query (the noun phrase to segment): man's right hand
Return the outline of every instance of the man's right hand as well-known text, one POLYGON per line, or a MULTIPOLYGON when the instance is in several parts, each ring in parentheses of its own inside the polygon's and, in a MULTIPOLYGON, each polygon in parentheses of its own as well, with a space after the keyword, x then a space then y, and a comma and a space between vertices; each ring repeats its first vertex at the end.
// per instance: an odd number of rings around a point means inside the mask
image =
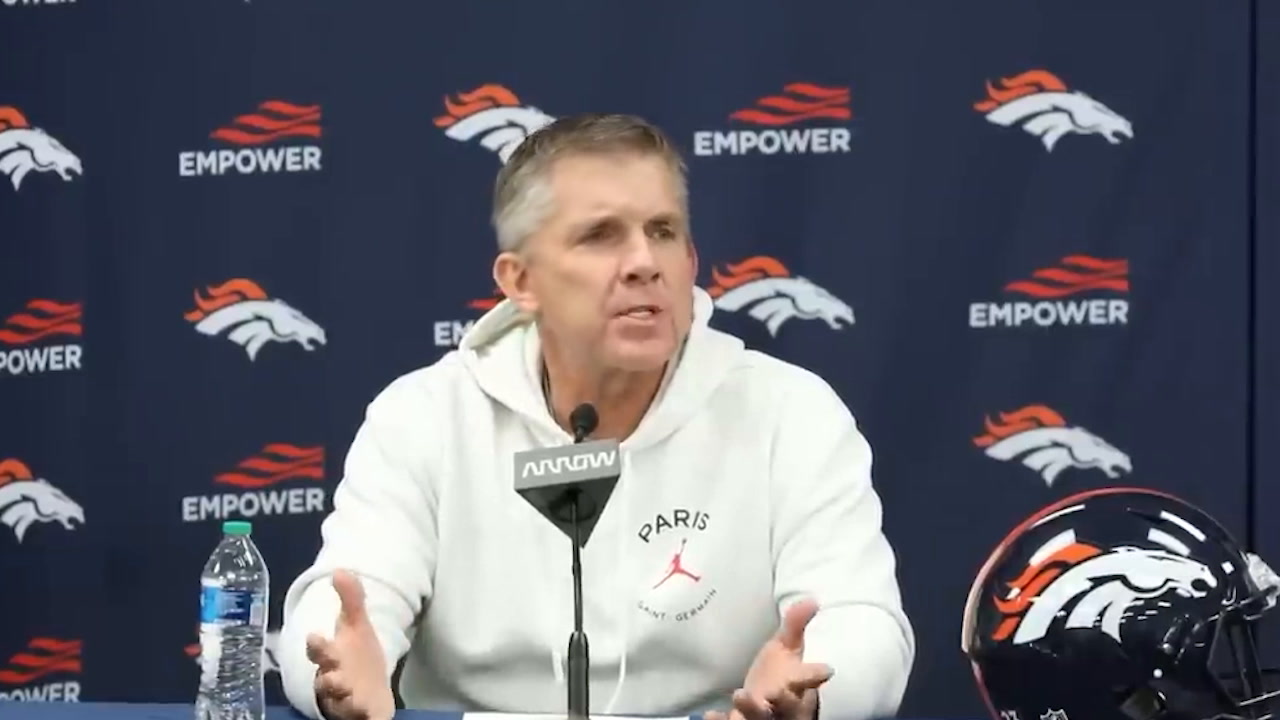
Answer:
POLYGON ((322 713, 331 720, 392 720, 396 707, 389 683, 384 654, 365 609, 363 588, 354 574, 344 570, 334 572, 332 583, 342 603, 332 641, 312 632, 307 639, 307 656, 319 667, 314 681, 317 700, 322 713))

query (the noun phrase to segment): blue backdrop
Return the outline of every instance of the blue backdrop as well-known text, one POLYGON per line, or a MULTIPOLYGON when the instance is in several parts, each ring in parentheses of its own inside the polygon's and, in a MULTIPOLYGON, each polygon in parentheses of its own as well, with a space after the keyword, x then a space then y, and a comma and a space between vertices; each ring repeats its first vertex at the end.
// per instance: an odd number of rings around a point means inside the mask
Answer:
POLYGON ((198 575, 226 517, 250 517, 273 574, 272 629, 288 582, 315 556, 319 527, 365 404, 395 376, 438 359, 493 300, 488 195, 496 171, 523 134, 560 115, 584 111, 634 111, 662 125, 686 152, 703 277, 721 309, 714 323, 762 349, 822 373, 855 410, 876 452, 875 474, 920 650, 903 712, 915 716, 978 716, 983 710, 958 647, 962 602, 976 568, 1007 529, 1041 505, 1084 488, 1124 483, 1169 489, 1200 505, 1278 562, 1280 534, 1263 519, 1280 504, 1280 296, 1271 278, 1280 270, 1280 8, 1246 0, 1079 1, 647 2, 643 11, 610 3, 444 3, 295 0, 0 0, 0 453, 0 696, 57 700, 191 700, 198 575), (1041 427, 1060 427, 1061 449, 1043 446, 1041 427))

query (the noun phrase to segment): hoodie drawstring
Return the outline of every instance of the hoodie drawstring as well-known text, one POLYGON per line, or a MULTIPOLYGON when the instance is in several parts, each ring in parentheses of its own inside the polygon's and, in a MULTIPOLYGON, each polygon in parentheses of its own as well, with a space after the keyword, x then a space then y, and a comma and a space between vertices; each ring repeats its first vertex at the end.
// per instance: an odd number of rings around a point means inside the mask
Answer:
MULTIPOLYGON (((618 530, 616 547, 617 561, 613 563, 621 572, 621 578, 616 587, 626 588, 628 592, 633 588, 631 553, 627 553, 627 528, 631 528, 631 493, 627 491, 626 483, 619 479, 617 488, 622 506, 622 528, 618 530)), ((631 643, 631 615, 634 610, 631 606, 631 593, 624 591, 622 595, 622 638, 618 646, 618 684, 613 689, 613 696, 609 698, 609 705, 604 707, 604 715, 614 715, 613 711, 622 695, 622 687, 627 681, 627 643, 631 643)), ((631 452, 622 451, 622 478, 628 477, 627 469, 631 462, 631 452)))
MULTIPOLYGON (((627 535, 625 529, 631 526, 631 498, 624 483, 620 481, 616 487, 617 500, 621 506, 621 529, 616 535, 615 551, 616 555, 615 567, 619 568, 620 572, 616 587, 631 588, 633 561, 627 550, 627 535)), ((625 684, 632 612, 631 593, 624 591, 621 610, 621 633, 619 666, 616 686, 602 714, 613 715, 625 684)), ((558 686, 566 686, 567 659, 565 655, 567 639, 572 628, 572 622, 547 622, 553 678, 558 686)), ((572 582, 567 585, 558 582, 561 591, 553 593, 535 593, 539 599, 537 610, 539 616, 547 618, 569 617, 562 615, 566 608, 572 608, 572 582), (552 594, 557 596, 554 609, 549 599, 552 594)), ((623 467, 622 477, 626 476, 629 463, 629 454, 625 451, 621 452, 623 467)), ((553 557, 561 552, 557 549, 543 557, 553 557)))
MULTIPOLYGON (((561 618, 566 606, 563 601, 563 594, 553 588, 560 583, 554 583, 552 588, 547 591, 531 590, 534 605, 533 612, 534 623, 544 628, 548 642, 552 672, 555 682, 559 685, 564 685, 566 671, 564 653, 560 648, 565 646, 568 635, 557 620, 561 618)), ((523 543, 528 553, 528 567, 538 567, 544 565, 548 558, 554 558, 562 555, 561 547, 547 548, 537 543, 523 543)), ((517 522, 514 512, 511 522, 517 522)), ((559 577, 556 573, 551 577, 559 577)))
MULTIPOLYGON (((617 536, 616 549, 617 557, 615 566, 621 570, 621 577, 618 586, 629 590, 634 587, 631 556, 627 551, 627 529, 631 527, 630 520, 630 494, 624 481, 620 480, 616 488, 621 496, 622 524, 617 536)), ((631 618, 634 611, 630 600, 631 592, 622 592, 620 655, 617 684, 604 712, 605 715, 613 715, 625 683, 631 618)), ((628 477, 630 453, 622 450, 622 478, 628 477)))
MULTIPOLYGON (((630 527, 631 514, 630 497, 623 483, 619 482, 617 489, 622 512, 622 530, 617 533, 615 566, 621 570, 618 586, 630 587, 633 564, 627 549, 625 528, 630 527)), ((617 683, 603 714, 612 715, 621 696, 626 677, 628 649, 633 609, 629 593, 625 593, 621 612, 621 633, 619 666, 617 683)), ((564 650, 569 633, 569 629, 563 629, 559 623, 549 622, 547 626, 550 637, 549 642, 553 676, 557 685, 563 686, 567 683, 566 672, 567 659, 564 650)), ((535 593, 540 600, 537 611, 541 617, 552 618, 559 616, 549 605, 546 593, 535 593)), ((572 607, 571 584, 570 593, 566 593, 564 584, 560 584, 561 590, 556 603, 562 613, 564 608, 572 607)), ((625 477, 629 454, 622 451, 623 473, 625 477)))

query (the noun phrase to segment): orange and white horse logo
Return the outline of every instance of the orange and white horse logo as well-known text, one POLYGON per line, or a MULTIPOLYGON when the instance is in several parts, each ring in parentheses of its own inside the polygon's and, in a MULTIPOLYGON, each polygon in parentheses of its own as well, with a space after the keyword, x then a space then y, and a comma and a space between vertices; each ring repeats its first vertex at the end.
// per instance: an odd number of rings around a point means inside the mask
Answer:
POLYGON ((1002 88, 997 88, 987 81, 987 97, 973 105, 974 109, 984 113, 988 121, 1004 127, 1019 125, 1027 132, 1040 138, 1047 151, 1051 152, 1058 141, 1066 134, 1099 135, 1112 144, 1119 144, 1122 138, 1132 139, 1134 135, 1131 122, 1108 107, 1079 90, 1070 90, 1060 78, 1047 70, 1037 69, 999 80, 1002 88))
POLYGON ((717 309, 735 312, 745 310, 751 317, 764 323, 771 335, 776 336, 782 325, 793 319, 825 321, 835 331, 854 324, 854 312, 850 306, 823 288, 803 277, 792 275, 784 265, 773 257, 755 256, 736 263, 728 264, 724 271, 712 268, 713 285, 707 289, 717 309))
POLYGON ((973 439, 974 444, 983 448, 987 456, 1002 461, 1020 460, 1023 465, 1039 473, 1047 486, 1051 487, 1061 472, 1069 468, 1100 469, 1111 479, 1132 471, 1132 463, 1127 455, 1098 436, 1079 426, 1068 426, 1060 414, 1045 405, 1030 405, 1012 412, 1000 413, 1000 421, 985 420, 986 433, 973 439))
POLYGON ((0 171, 9 177, 15 190, 19 189, 23 180, 31 171, 55 173, 65 181, 70 181, 73 175, 78 176, 83 175, 81 161, 55 138, 38 127, 32 127, 26 118, 17 108, 10 106, 0 106, 0 171))
POLYGON ((196 307, 183 315, 202 334, 216 336, 226 332, 228 339, 243 347, 251 362, 267 342, 289 343, 294 341, 308 351, 327 343, 324 329, 299 311, 278 298, 272 298, 254 281, 244 278, 235 278, 215 287, 207 288, 209 295, 203 298, 199 292, 195 293, 196 307))
POLYGON ((84 509, 60 490, 42 478, 36 479, 29 468, 18 459, 0 460, 0 522, 9 527, 14 533, 18 541, 22 542, 27 531, 35 522, 58 523, 69 531, 85 523, 84 509))
POLYGON ((445 97, 446 114, 434 118, 435 125, 444 129, 446 136, 458 141, 467 142, 477 139, 482 146, 496 153, 504 164, 527 136, 554 121, 554 117, 532 106, 522 104, 514 93, 502 85, 485 84, 469 92, 458 93, 457 100, 445 97))
POLYGON ((1189 557, 1162 549, 1122 547, 1106 552, 1085 542, 1075 541, 1072 533, 1063 533, 1037 552, 1021 575, 1008 583, 1006 594, 992 598, 1003 619, 993 632, 992 639, 1020 644, 1041 640, 1056 623, 1065 629, 1096 628, 1120 642, 1123 623, 1133 617, 1132 612, 1145 601, 1158 600, 1169 593, 1184 597, 1203 597, 1219 583, 1209 567, 1189 557))

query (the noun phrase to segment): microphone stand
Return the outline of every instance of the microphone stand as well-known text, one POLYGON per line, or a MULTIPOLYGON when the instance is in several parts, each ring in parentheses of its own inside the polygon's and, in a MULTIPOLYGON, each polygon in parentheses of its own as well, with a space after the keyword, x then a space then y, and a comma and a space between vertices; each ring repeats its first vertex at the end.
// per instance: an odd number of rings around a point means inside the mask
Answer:
MULTIPOLYGON (((567 664, 568 720, 587 720, 589 716, 589 645, 583 626, 583 601, 581 559, 581 530, 579 520, 579 501, 583 492, 575 487, 568 492, 570 522, 572 529, 572 572, 574 607, 574 626, 568 643, 567 664)), ((592 408, 590 413, 571 418, 575 444, 581 443, 594 429, 598 421, 592 408)))
POLYGON ((577 489, 570 491, 570 521, 573 529, 572 548, 572 569, 574 604, 574 627, 568 643, 568 669, 567 676, 568 698, 568 720, 586 720, 589 716, 589 653, 588 640, 583 628, 583 609, 579 519, 578 514, 578 501, 581 491, 577 489))

